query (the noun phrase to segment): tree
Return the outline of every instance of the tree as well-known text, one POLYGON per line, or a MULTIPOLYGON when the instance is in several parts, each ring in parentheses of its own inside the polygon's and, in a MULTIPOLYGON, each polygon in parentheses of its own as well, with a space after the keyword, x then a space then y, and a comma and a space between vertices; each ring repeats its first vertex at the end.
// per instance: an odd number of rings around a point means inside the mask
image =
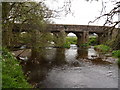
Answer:
POLYGON ((105 27, 106 25, 111 27, 111 29, 109 29, 105 30, 104 35, 103 33, 103 38, 106 34, 111 37, 106 37, 109 39, 106 40, 105 38, 104 41, 105 39, 104 44, 106 44, 110 46, 114 49, 120 49, 120 45, 119 47, 120 43, 120 1, 112 0, 109 1, 116 3, 115 4, 112 10, 109 11, 111 12, 106 13, 105 11, 104 13, 106 6, 105 2, 106 3, 107 2, 103 1, 102 2, 103 7, 102 5, 101 15, 99 16, 94 20, 89 22, 89 23, 93 23, 98 20, 104 17, 106 18, 104 25, 105 27), (115 17, 118 16, 118 20, 115 21, 113 20, 114 18, 115 17), (119 27, 118 28, 118 29, 115 28, 119 27))
MULTIPOLYGON (((39 30, 43 30, 44 24, 47 23, 49 17, 52 17, 52 11, 47 8, 43 2, 38 3, 32 2, 2 2, 2 7, 3 5, 2 10, 3 8, 2 12, 3 10, 2 15, 3 13, 2 17, 3 23, 2 21, 3 25, 3 45, 8 46, 8 47, 12 45, 10 44, 14 41, 13 38, 13 29, 16 23, 19 23, 20 25, 20 29, 22 29, 24 25, 27 25, 25 24, 30 25, 27 29, 33 31, 31 32, 35 34, 34 31, 36 30, 32 30, 35 28, 33 27, 38 27, 42 28, 39 30)), ((34 36, 36 35, 31 35, 34 36)))

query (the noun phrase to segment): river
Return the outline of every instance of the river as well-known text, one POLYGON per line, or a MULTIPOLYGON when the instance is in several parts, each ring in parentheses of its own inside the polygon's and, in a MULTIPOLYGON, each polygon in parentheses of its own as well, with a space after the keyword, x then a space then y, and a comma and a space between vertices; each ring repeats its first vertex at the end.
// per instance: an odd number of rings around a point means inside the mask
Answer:
POLYGON ((118 86, 118 66, 116 62, 116 59, 108 55, 109 56, 100 53, 94 50, 94 47, 92 46, 87 49, 85 48, 77 48, 76 45, 70 45, 72 46, 68 49, 64 48, 52 48, 50 47, 46 48, 47 52, 42 54, 41 55, 42 52, 37 53, 37 55, 35 55, 39 57, 34 57, 34 54, 29 60, 25 61, 24 61, 20 64, 23 66, 23 70, 25 74, 28 78, 28 82, 32 84, 34 87, 39 88, 117 88, 118 86))

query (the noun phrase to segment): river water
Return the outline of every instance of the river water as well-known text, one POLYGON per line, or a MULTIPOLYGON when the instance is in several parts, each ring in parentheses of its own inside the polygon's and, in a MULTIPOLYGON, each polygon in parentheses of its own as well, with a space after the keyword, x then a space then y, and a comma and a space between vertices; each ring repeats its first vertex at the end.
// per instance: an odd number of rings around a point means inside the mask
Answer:
POLYGON ((94 47, 92 46, 87 49, 83 48, 77 48, 76 45, 71 45, 70 49, 60 48, 52 48, 50 47, 46 48, 47 52, 42 54, 41 55, 42 52, 32 55, 32 56, 28 61, 24 61, 22 62, 23 70, 25 74, 28 78, 28 82, 32 84, 34 87, 39 88, 117 88, 118 86, 118 67, 116 61, 116 59, 111 57, 108 55, 106 56, 94 50, 94 47))

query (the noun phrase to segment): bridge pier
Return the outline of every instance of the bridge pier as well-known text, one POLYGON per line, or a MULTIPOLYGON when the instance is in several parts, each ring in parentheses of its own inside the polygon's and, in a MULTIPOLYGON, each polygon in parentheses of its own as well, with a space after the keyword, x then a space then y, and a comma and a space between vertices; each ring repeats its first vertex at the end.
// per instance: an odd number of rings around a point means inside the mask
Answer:
POLYGON ((87 43, 89 39, 89 31, 83 31, 83 35, 82 40, 83 38, 83 44, 87 43))
POLYGON ((89 38, 89 31, 83 31, 83 33, 75 33, 77 37, 77 45, 79 48, 81 44, 84 44, 88 42, 89 38))
POLYGON ((77 39, 77 45, 79 48, 82 43, 82 33, 76 33, 77 39))
POLYGON ((98 44, 101 44, 103 40, 102 39, 102 35, 104 34, 99 33, 98 36, 97 41, 98 39, 98 44))

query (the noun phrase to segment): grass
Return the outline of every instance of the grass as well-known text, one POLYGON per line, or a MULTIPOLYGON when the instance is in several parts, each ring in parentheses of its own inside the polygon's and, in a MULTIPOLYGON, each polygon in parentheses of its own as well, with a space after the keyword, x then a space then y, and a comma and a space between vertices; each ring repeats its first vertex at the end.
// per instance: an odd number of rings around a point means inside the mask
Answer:
POLYGON ((96 45, 95 48, 96 49, 100 51, 105 53, 110 51, 111 49, 109 46, 101 44, 102 45, 96 45))
POLYGON ((2 57, 0 57, 2 60, 2 88, 32 88, 32 86, 27 82, 23 73, 22 68, 19 64, 21 62, 17 62, 19 61, 15 59, 17 58, 13 57, 13 55, 6 49, 2 49, 2 57))

